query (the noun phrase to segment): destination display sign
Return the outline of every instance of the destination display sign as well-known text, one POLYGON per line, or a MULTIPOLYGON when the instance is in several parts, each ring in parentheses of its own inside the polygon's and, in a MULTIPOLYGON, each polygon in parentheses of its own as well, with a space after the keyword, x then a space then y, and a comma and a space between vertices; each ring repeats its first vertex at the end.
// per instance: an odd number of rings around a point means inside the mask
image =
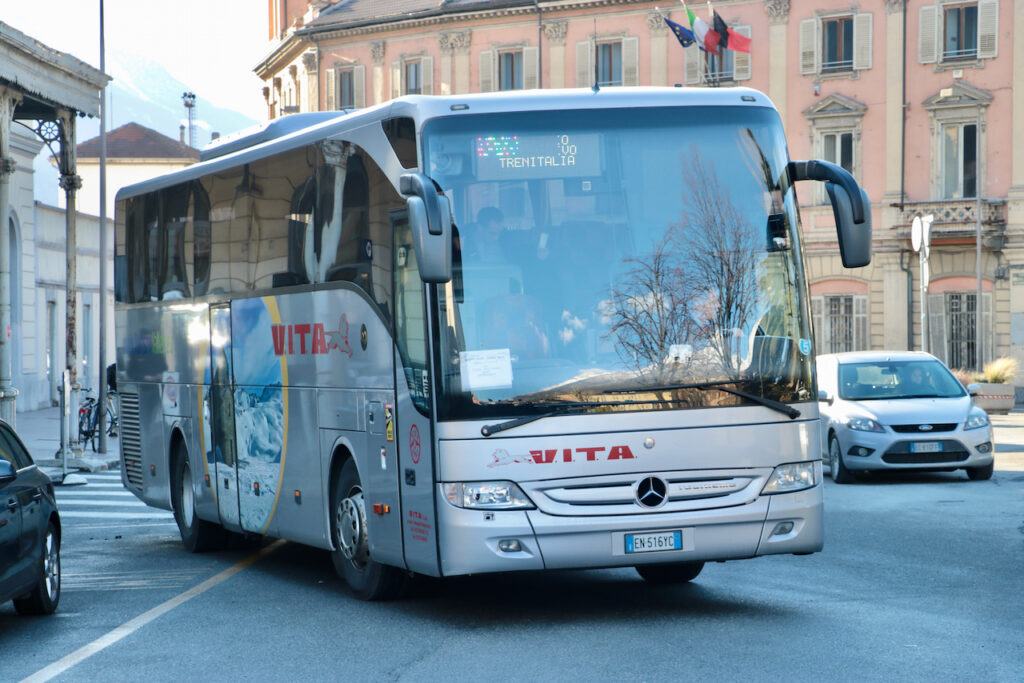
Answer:
POLYGON ((476 136, 473 140, 478 179, 483 180, 537 179, 601 176, 600 143, 600 134, 569 134, 547 133, 539 135, 497 134, 476 136))

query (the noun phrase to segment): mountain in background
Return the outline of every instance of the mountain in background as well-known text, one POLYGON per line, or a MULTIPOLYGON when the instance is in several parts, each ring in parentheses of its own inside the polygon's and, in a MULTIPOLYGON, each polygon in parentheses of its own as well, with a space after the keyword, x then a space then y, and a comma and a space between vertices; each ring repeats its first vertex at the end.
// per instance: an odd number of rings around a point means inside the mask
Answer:
MULTIPOLYGON (((140 55, 108 51, 106 72, 113 78, 107 87, 108 106, 107 121, 107 132, 125 124, 135 122, 176 140, 180 139, 180 126, 187 123, 187 116, 181 94, 192 89, 174 77, 160 64, 140 55)), ((196 100, 193 125, 196 147, 201 149, 210 142, 212 133, 229 134, 256 124, 256 120, 234 110, 215 106, 200 92, 195 92, 196 100)), ((49 149, 45 147, 33 164, 36 173, 35 188, 35 200, 55 206, 58 201, 58 172, 50 162, 49 149)), ((99 118, 78 118, 76 139, 80 143, 99 135, 99 118)))

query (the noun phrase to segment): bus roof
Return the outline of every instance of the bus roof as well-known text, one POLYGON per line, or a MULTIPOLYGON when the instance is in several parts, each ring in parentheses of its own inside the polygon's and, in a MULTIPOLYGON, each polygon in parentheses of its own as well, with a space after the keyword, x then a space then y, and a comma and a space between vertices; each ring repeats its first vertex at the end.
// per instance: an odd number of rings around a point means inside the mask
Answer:
POLYGON ((439 117, 494 113, 581 109, 636 108, 674 106, 695 107, 712 106, 749 106, 775 108, 764 93, 749 88, 611 87, 600 89, 576 89, 513 91, 440 96, 408 95, 361 110, 299 114, 262 124, 229 136, 223 141, 205 150, 201 162, 181 170, 121 188, 115 198, 121 200, 198 178, 342 134, 349 130, 395 117, 408 117, 414 120, 418 131, 427 120, 439 117))

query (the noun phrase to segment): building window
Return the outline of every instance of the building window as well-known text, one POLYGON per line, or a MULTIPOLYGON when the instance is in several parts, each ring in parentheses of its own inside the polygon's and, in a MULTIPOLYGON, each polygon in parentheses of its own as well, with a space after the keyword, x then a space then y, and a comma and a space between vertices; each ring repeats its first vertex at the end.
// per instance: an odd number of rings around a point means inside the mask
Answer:
POLYGON ((976 293, 958 292, 946 293, 945 310, 948 322, 948 366, 955 368, 973 368, 977 367, 976 321, 977 317, 977 297, 976 293))
POLYGON ((404 63, 404 78, 405 94, 420 94, 422 89, 421 72, 421 61, 417 59, 415 60, 409 60, 404 63))
POLYGON ((821 72, 849 71, 853 69, 854 25, 852 16, 822 19, 822 47, 821 72))
POLYGON ((977 196, 977 164, 978 154, 977 125, 973 123, 956 123, 943 126, 943 175, 942 180, 943 198, 950 199, 972 198, 977 196))
POLYGON ((498 55, 498 78, 499 90, 518 90, 524 88, 523 53, 520 49, 515 51, 500 52, 498 55))
POLYGON ((597 78, 599 86, 623 86, 622 71, 622 42, 617 42, 599 43, 597 47, 597 78))
POLYGON ((858 13, 851 15, 830 16, 808 19, 800 21, 799 38, 800 73, 807 75, 829 74, 852 75, 861 70, 871 69, 872 65, 873 37, 873 18, 871 13, 858 13))
POLYGON ((337 107, 343 109, 355 107, 354 69, 343 69, 339 71, 338 94, 338 98, 337 107))
POLYGON ((812 296, 812 310, 815 326, 815 337, 817 353, 835 353, 864 350, 868 349, 867 336, 867 296, 851 294, 812 296))
POLYGON ((972 59, 977 57, 978 37, 978 8, 976 4, 971 4, 945 8, 943 22, 943 60, 972 59))
POLYGON ((840 166, 848 172, 853 173, 853 132, 844 132, 842 133, 827 133, 822 136, 822 157, 826 160, 840 166))
POLYGON ((708 81, 712 83, 734 80, 735 68, 735 51, 727 49, 720 49, 720 55, 715 55, 708 52, 707 57, 708 81))

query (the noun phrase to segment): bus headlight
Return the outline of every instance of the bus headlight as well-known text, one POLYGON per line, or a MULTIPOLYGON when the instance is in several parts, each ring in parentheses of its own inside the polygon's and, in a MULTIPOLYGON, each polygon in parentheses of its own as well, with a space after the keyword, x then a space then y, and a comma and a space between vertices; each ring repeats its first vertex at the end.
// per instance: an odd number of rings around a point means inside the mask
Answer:
POLYGON ((794 492, 814 487, 818 484, 820 461, 805 462, 785 464, 777 466, 762 490, 762 494, 768 495, 773 494, 794 492))
POLYGON ((535 507, 530 500, 516 484, 506 481, 490 481, 488 482, 454 482, 441 484, 443 493, 448 502, 457 507, 473 509, 498 510, 531 509, 535 507))

